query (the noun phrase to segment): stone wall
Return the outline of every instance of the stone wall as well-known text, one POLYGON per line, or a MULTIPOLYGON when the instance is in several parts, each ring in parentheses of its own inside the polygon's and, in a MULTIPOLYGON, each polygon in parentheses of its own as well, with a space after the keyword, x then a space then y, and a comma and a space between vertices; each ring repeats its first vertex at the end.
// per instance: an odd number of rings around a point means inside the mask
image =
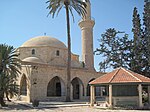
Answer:
MULTIPOLYGON (((27 93, 28 101, 30 101, 34 99, 45 100, 54 100, 52 99, 64 100, 66 93, 66 86, 67 82, 66 77, 66 67, 50 66, 39 65, 35 67, 35 65, 30 65, 32 66, 28 66, 28 71, 26 66, 23 66, 22 73, 29 77, 27 83, 28 81, 29 88, 27 89, 27 93), (61 97, 47 97, 47 87, 49 82, 56 77, 58 77, 60 80, 61 84, 61 88, 62 94, 61 92, 61 97)), ((86 69, 72 69, 71 74, 71 82, 74 78, 75 79, 79 80, 80 91, 79 95, 80 99, 86 99, 87 95, 86 96, 87 90, 87 86, 90 80, 94 78, 96 78, 102 75, 94 71, 89 71, 86 69)), ((71 94, 73 100, 73 88, 71 85, 71 94)), ((21 76, 20 79, 21 81, 21 76)))

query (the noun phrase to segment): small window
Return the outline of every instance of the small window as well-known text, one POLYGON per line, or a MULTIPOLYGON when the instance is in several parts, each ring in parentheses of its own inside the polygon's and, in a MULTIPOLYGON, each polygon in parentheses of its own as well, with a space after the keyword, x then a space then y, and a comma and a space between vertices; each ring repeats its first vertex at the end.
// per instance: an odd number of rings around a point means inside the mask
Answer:
POLYGON ((35 55, 35 49, 32 49, 32 55, 35 55))
POLYGON ((59 56, 60 54, 59 50, 56 51, 56 56, 59 56))

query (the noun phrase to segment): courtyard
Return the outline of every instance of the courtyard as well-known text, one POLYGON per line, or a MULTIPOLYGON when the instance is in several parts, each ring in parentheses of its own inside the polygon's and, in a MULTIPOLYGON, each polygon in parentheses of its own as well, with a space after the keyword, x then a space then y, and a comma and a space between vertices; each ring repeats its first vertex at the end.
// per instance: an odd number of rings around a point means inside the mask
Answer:
POLYGON ((72 103, 66 102, 60 102, 63 103, 59 106, 56 104, 49 104, 45 102, 43 105, 36 108, 34 108, 30 105, 28 103, 18 102, 12 101, 14 102, 7 102, 8 106, 9 107, 0 107, 0 112, 38 112, 36 111, 41 112, 127 112, 125 111, 132 112, 140 112, 144 111, 145 112, 149 112, 149 110, 131 110, 115 109, 113 110, 101 108, 95 107, 91 107, 85 104, 86 105, 80 105, 82 104, 77 105, 76 103, 76 105, 71 102, 72 103))
POLYGON ((14 0, 18 2, 0 2, 2 10, 2 19, 0 23, 2 27, 0 50, 0 112, 50 112, 144 112, 150 112, 150 34, 149 36, 150 29, 149 25, 150 21, 149 14, 150 16, 150 0, 143 0, 143 2, 135 0, 123 2, 119 0, 113 1, 110 0, 106 2, 102 1, 82 0, 45 0, 48 2, 33 2, 14 0), (65 15, 61 16, 59 20, 55 19, 56 21, 52 20, 56 13, 58 14, 63 7, 66 12, 66 21, 63 20, 65 15), (79 21, 73 26, 70 17, 72 14, 74 20, 72 9, 79 14, 79 18, 75 18, 79 21), (48 16, 52 16, 52 18, 47 18, 48 16), (67 28, 64 30, 64 25, 67 28), (100 57, 95 56, 100 54, 100 57), (15 99, 14 96, 18 96, 15 99), (141 19, 141 14, 143 14, 141 19))

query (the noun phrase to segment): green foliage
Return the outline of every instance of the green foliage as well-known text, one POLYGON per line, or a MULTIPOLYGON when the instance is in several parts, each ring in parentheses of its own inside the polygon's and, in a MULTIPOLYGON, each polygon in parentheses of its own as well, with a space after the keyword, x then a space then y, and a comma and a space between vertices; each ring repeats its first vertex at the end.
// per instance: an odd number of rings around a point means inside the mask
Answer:
POLYGON ((144 57, 144 66, 143 73, 148 76, 150 77, 150 1, 149 0, 145 0, 144 10, 143 17, 143 23, 144 29, 143 27, 143 32, 144 44, 143 42, 144 49, 144 53, 143 51, 144 57))
POLYGON ((35 99, 32 103, 33 107, 38 107, 39 105, 39 100, 37 100, 35 99))
POLYGON ((128 60, 129 62, 128 56, 130 51, 130 47, 127 46, 130 46, 131 42, 128 38, 128 35, 123 32, 117 31, 113 28, 109 28, 111 29, 107 29, 106 32, 101 35, 101 39, 99 40, 100 44, 100 47, 96 49, 95 53, 98 55, 100 54, 105 58, 104 61, 100 62, 100 71, 104 71, 105 73, 105 69, 106 69, 110 67, 116 68, 121 66, 127 68, 128 68, 128 62, 129 64, 128 60))
MULTIPOLYGON (((18 54, 16 50, 16 49, 13 48, 13 46, 9 46, 4 44, 0 44, 0 95, 1 99, 3 99, 4 95, 5 92, 7 98, 9 94, 11 96, 12 96, 17 94, 18 92, 18 86, 15 82, 17 77, 20 73, 20 68, 21 68, 20 64, 20 60, 18 58, 18 54)), ((0 101, 2 102, 4 101, 0 101)))
POLYGON ((105 71, 106 69, 111 67, 114 68, 119 67, 121 66, 129 69, 133 71, 150 77, 150 2, 149 0, 145 0, 144 10, 143 17, 143 25, 141 25, 140 15, 139 15, 136 7, 134 8, 133 13, 133 21, 132 19, 133 25, 132 31, 133 33, 133 39, 131 40, 130 41, 127 34, 122 35, 124 36, 119 35, 120 33, 113 28, 107 29, 105 33, 101 35, 101 39, 99 40, 100 44, 100 47, 96 49, 96 53, 101 55, 106 58, 103 60, 105 61, 100 62, 100 69, 101 71, 105 71))
POLYGON ((142 60, 143 56, 143 43, 142 32, 140 18, 140 14, 139 16, 136 6, 133 11, 133 18, 132 23, 133 21, 133 26, 132 31, 134 36, 133 37, 133 41, 131 49, 131 62, 130 69, 135 72, 143 74, 142 73, 143 58, 142 60))
POLYGON ((133 28, 132 30, 134 35, 133 38, 133 46, 131 54, 132 54, 131 67, 130 69, 136 72, 144 75, 150 77, 150 47, 150 1, 146 0, 145 1, 143 17, 143 26, 141 25, 140 16, 137 11, 137 8, 134 8, 133 15, 133 28), (144 28, 141 28, 142 27, 144 28))
POLYGON ((74 21, 73 10, 74 9, 79 15, 80 16, 84 17, 86 13, 86 8, 85 10, 86 4, 86 3, 81 0, 49 0, 45 3, 49 3, 49 4, 47 8, 48 9, 50 10, 48 14, 48 15, 52 15, 53 19, 56 14, 58 16, 59 13, 64 6, 65 6, 66 9, 66 5, 68 7, 69 11, 71 14, 73 18, 73 22, 74 21))

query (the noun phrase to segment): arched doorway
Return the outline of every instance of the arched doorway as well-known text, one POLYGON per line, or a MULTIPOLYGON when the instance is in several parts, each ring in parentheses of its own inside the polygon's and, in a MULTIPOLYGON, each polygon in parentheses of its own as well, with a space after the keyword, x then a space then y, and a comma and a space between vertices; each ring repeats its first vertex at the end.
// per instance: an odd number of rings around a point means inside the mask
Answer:
POLYGON ((94 78, 93 78, 88 82, 87 87, 87 89, 86 96, 90 96, 90 87, 89 83, 94 80, 96 79, 94 78))
POLYGON ((72 87, 73 92, 72 90, 73 93, 73 99, 80 99, 80 96, 83 95, 84 91, 84 87, 82 81, 78 78, 77 77, 75 78, 71 81, 72 87))
MULTIPOLYGON (((95 87, 95 96, 100 97, 102 97, 103 96, 105 91, 105 87, 100 86, 102 87, 96 86, 95 87)), ((92 79, 88 82, 87 87, 86 96, 90 96, 90 87, 89 83, 94 80, 96 79, 94 78, 92 79)))
POLYGON ((53 78, 52 78, 48 84, 47 89, 47 95, 48 97, 53 96, 59 97, 63 95, 64 93, 64 84, 61 79, 57 76, 53 78))
POLYGON ((20 95, 25 95, 26 97, 27 93, 27 79, 25 75, 24 74, 21 78, 20 85, 20 95))

